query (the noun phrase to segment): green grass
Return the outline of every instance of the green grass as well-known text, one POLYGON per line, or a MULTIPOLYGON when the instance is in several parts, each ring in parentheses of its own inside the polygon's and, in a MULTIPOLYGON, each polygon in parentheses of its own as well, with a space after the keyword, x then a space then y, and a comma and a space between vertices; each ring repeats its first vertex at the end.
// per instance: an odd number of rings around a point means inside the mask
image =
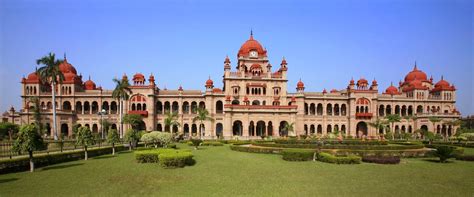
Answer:
MULTIPOLYGON (((193 166, 176 169, 163 169, 157 164, 137 164, 132 153, 122 152, 117 157, 104 156, 91 159, 87 161, 79 161, 64 163, 43 168, 33 173, 28 172, 0 175, 0 196, 139 196, 143 195, 168 196, 326 196, 474 196, 474 162, 454 161, 446 164, 442 164, 422 159, 403 159, 400 165, 383 165, 366 163, 355 165, 340 165, 317 162, 290 162, 282 160, 280 155, 256 154, 231 151, 227 145, 222 147, 204 147, 199 150, 193 150, 197 163, 193 166)), ((179 146, 183 148, 189 148, 185 145, 179 146)), ((469 148, 466 152, 474 152, 469 148)))

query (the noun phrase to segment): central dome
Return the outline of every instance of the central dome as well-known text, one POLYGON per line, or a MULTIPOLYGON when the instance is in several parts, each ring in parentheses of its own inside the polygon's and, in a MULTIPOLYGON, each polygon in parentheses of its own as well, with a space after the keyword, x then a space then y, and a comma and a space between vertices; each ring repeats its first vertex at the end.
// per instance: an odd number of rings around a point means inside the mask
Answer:
POLYGON ((258 56, 266 56, 266 52, 267 52, 257 40, 254 40, 252 32, 249 39, 249 40, 246 41, 241 47, 238 53, 238 57, 243 56, 249 56, 250 51, 256 51, 258 52, 258 56))
POLYGON ((64 58, 64 60, 59 66, 60 71, 64 74, 67 73, 72 73, 76 75, 77 75, 77 72, 75 68, 69 63, 68 62, 66 58, 64 58))
POLYGON ((417 66, 415 65, 414 69, 405 76, 405 83, 407 83, 415 80, 416 79, 422 81, 428 81, 426 73, 425 73, 422 71, 417 69, 417 66))

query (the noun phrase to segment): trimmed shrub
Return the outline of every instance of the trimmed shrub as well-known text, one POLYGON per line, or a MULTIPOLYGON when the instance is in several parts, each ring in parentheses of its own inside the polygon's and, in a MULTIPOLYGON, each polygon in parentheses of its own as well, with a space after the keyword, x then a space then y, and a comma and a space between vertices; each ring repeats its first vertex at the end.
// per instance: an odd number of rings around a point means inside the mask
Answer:
POLYGON ((135 151, 135 158, 138 163, 157 163, 159 160, 159 153, 156 152, 158 151, 152 150, 144 150, 140 151, 135 151))
POLYGON ((243 152, 256 153, 267 153, 265 154, 280 153, 282 150, 282 148, 271 148, 263 147, 245 146, 231 145, 230 148, 231 150, 243 152))
POLYGON ((436 152, 433 154, 437 157, 439 157, 441 163, 443 163, 447 161, 447 159, 455 157, 456 155, 454 151, 457 148, 450 146, 439 146, 436 148, 436 152))
POLYGON ((220 143, 222 142, 214 141, 205 141, 201 143, 201 146, 222 146, 225 144, 220 143))
POLYGON ((164 153, 159 155, 159 163, 162 167, 167 168, 172 168, 183 167, 186 165, 192 165, 194 162, 193 158, 193 154, 191 152, 179 151, 175 151, 177 152, 172 152, 164 153))
POLYGON ((474 155, 458 155, 456 158, 457 160, 470 161, 474 161, 474 155))
MULTIPOLYGON (((197 148, 202 142, 202 140, 200 139, 191 139, 190 142, 191 142, 191 146, 194 146, 195 148, 196 150, 197 148)), ((189 143, 188 144, 189 146, 189 143)))
POLYGON ((290 161, 310 161, 314 159, 315 150, 294 149, 285 149, 287 150, 282 150, 281 152, 283 160, 290 161))
POLYGON ((364 156, 363 158, 362 156, 362 161, 365 162, 369 163, 386 164, 399 164, 400 162, 400 157, 396 156, 364 156))
POLYGON ((282 144, 262 143, 251 143, 256 146, 271 147, 292 148, 297 148, 318 149, 339 149, 360 150, 399 150, 416 149, 420 149, 424 148, 424 145, 420 144, 402 145, 404 146, 394 145, 347 145, 343 144, 339 145, 329 145, 307 144, 282 144))
POLYGON ((361 163, 361 157, 353 155, 345 156, 337 156, 327 153, 322 152, 318 154, 318 160, 322 162, 340 164, 357 164, 361 163))
MULTIPOLYGON (((42 167, 55 164, 71 161, 80 160, 84 158, 84 150, 77 150, 75 151, 65 152, 45 154, 41 155, 34 155, 34 159, 35 167, 42 167)), ((0 174, 23 171, 29 170, 29 161, 28 156, 24 158, 19 158, 4 160, 0 160, 0 174)), ((108 154, 110 154, 112 150, 112 147, 103 147, 101 148, 93 148, 88 150, 88 156, 93 157, 108 154)), ((123 145, 115 146, 116 151, 121 151, 127 149, 123 145)))
POLYGON ((318 140, 310 139, 306 140, 286 139, 274 139, 276 140, 272 140, 277 144, 313 144, 317 145, 321 144, 328 145, 387 145, 388 143, 387 141, 371 140, 364 141, 360 140, 347 140, 347 139, 342 141, 334 140, 318 140))

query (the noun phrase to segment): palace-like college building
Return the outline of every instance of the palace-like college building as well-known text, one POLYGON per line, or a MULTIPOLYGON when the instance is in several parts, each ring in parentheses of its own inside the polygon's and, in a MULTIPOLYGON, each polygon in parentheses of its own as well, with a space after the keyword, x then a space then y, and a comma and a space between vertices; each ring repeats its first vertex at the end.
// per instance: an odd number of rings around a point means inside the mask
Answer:
MULTIPOLYGON (((209 79, 205 82, 205 91, 195 90, 186 90, 181 87, 177 90, 161 89, 157 86, 153 75, 146 77, 138 72, 131 79, 124 75, 124 79, 130 80, 132 93, 129 100, 124 103, 124 113, 142 115, 144 123, 143 130, 170 130, 174 132, 183 132, 187 135, 196 134, 199 128, 198 122, 193 123, 197 107, 208 109, 214 121, 206 121, 203 126, 203 132, 207 139, 222 136, 229 138, 258 138, 262 135, 275 136, 287 135, 282 126, 287 122, 294 123, 295 135, 324 134, 337 130, 352 136, 374 136, 382 132, 370 127, 367 123, 390 114, 398 114, 402 116, 416 116, 416 119, 403 119, 394 126, 395 132, 413 132, 418 129, 424 129, 446 135, 452 135, 456 128, 443 122, 431 123, 428 118, 435 116, 445 120, 454 120, 460 118, 460 113, 455 109, 456 88, 443 78, 436 83, 415 66, 396 87, 392 84, 381 93, 376 80, 369 83, 364 77, 356 81, 350 80, 346 89, 317 92, 306 92, 304 83, 300 80, 297 84, 296 92, 289 92, 287 85, 287 73, 289 68, 285 59, 276 67, 269 63, 266 50, 251 34, 249 39, 242 45, 237 55, 237 62, 232 64, 229 58, 225 58, 223 67, 224 71, 222 88, 215 87, 213 80, 209 79), (179 127, 165 128, 164 119, 167 110, 178 114, 179 127)), ((57 86, 57 127, 60 134, 71 136, 73 124, 89 126, 95 133, 101 131, 99 111, 105 109, 108 114, 102 117, 112 123, 114 128, 118 128, 118 101, 112 97, 112 91, 99 88, 91 79, 85 80, 65 58, 60 68, 66 79, 57 86)), ((34 121, 30 98, 35 96, 40 98, 42 120, 52 135, 52 119, 51 86, 40 82, 35 71, 21 79, 22 89, 22 108, 19 112, 9 111, 15 122, 21 124, 30 124, 34 121)))

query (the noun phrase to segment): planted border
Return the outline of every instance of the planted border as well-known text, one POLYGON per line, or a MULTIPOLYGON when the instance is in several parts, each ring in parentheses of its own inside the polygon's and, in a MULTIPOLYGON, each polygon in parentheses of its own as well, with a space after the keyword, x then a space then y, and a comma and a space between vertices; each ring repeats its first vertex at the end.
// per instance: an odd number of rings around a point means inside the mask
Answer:
POLYGON ((368 163, 386 164, 399 164, 400 162, 400 157, 398 156, 364 156, 363 158, 362 156, 362 161, 368 163))
POLYGON ((424 145, 420 144, 415 144, 399 146, 383 145, 342 145, 344 144, 338 145, 329 145, 307 144, 285 144, 259 143, 255 143, 255 142, 251 145, 257 146, 268 147, 289 148, 295 148, 316 149, 339 149, 360 150, 402 150, 417 149, 421 149, 425 147, 424 145))
POLYGON ((316 151, 314 150, 296 149, 286 149, 281 151, 282 159, 288 161, 309 161, 314 160, 315 155, 316 151))
POLYGON ((318 154, 318 161, 329 163, 340 164, 360 164, 361 162, 361 157, 353 155, 345 156, 337 156, 327 153, 322 152, 318 154))

